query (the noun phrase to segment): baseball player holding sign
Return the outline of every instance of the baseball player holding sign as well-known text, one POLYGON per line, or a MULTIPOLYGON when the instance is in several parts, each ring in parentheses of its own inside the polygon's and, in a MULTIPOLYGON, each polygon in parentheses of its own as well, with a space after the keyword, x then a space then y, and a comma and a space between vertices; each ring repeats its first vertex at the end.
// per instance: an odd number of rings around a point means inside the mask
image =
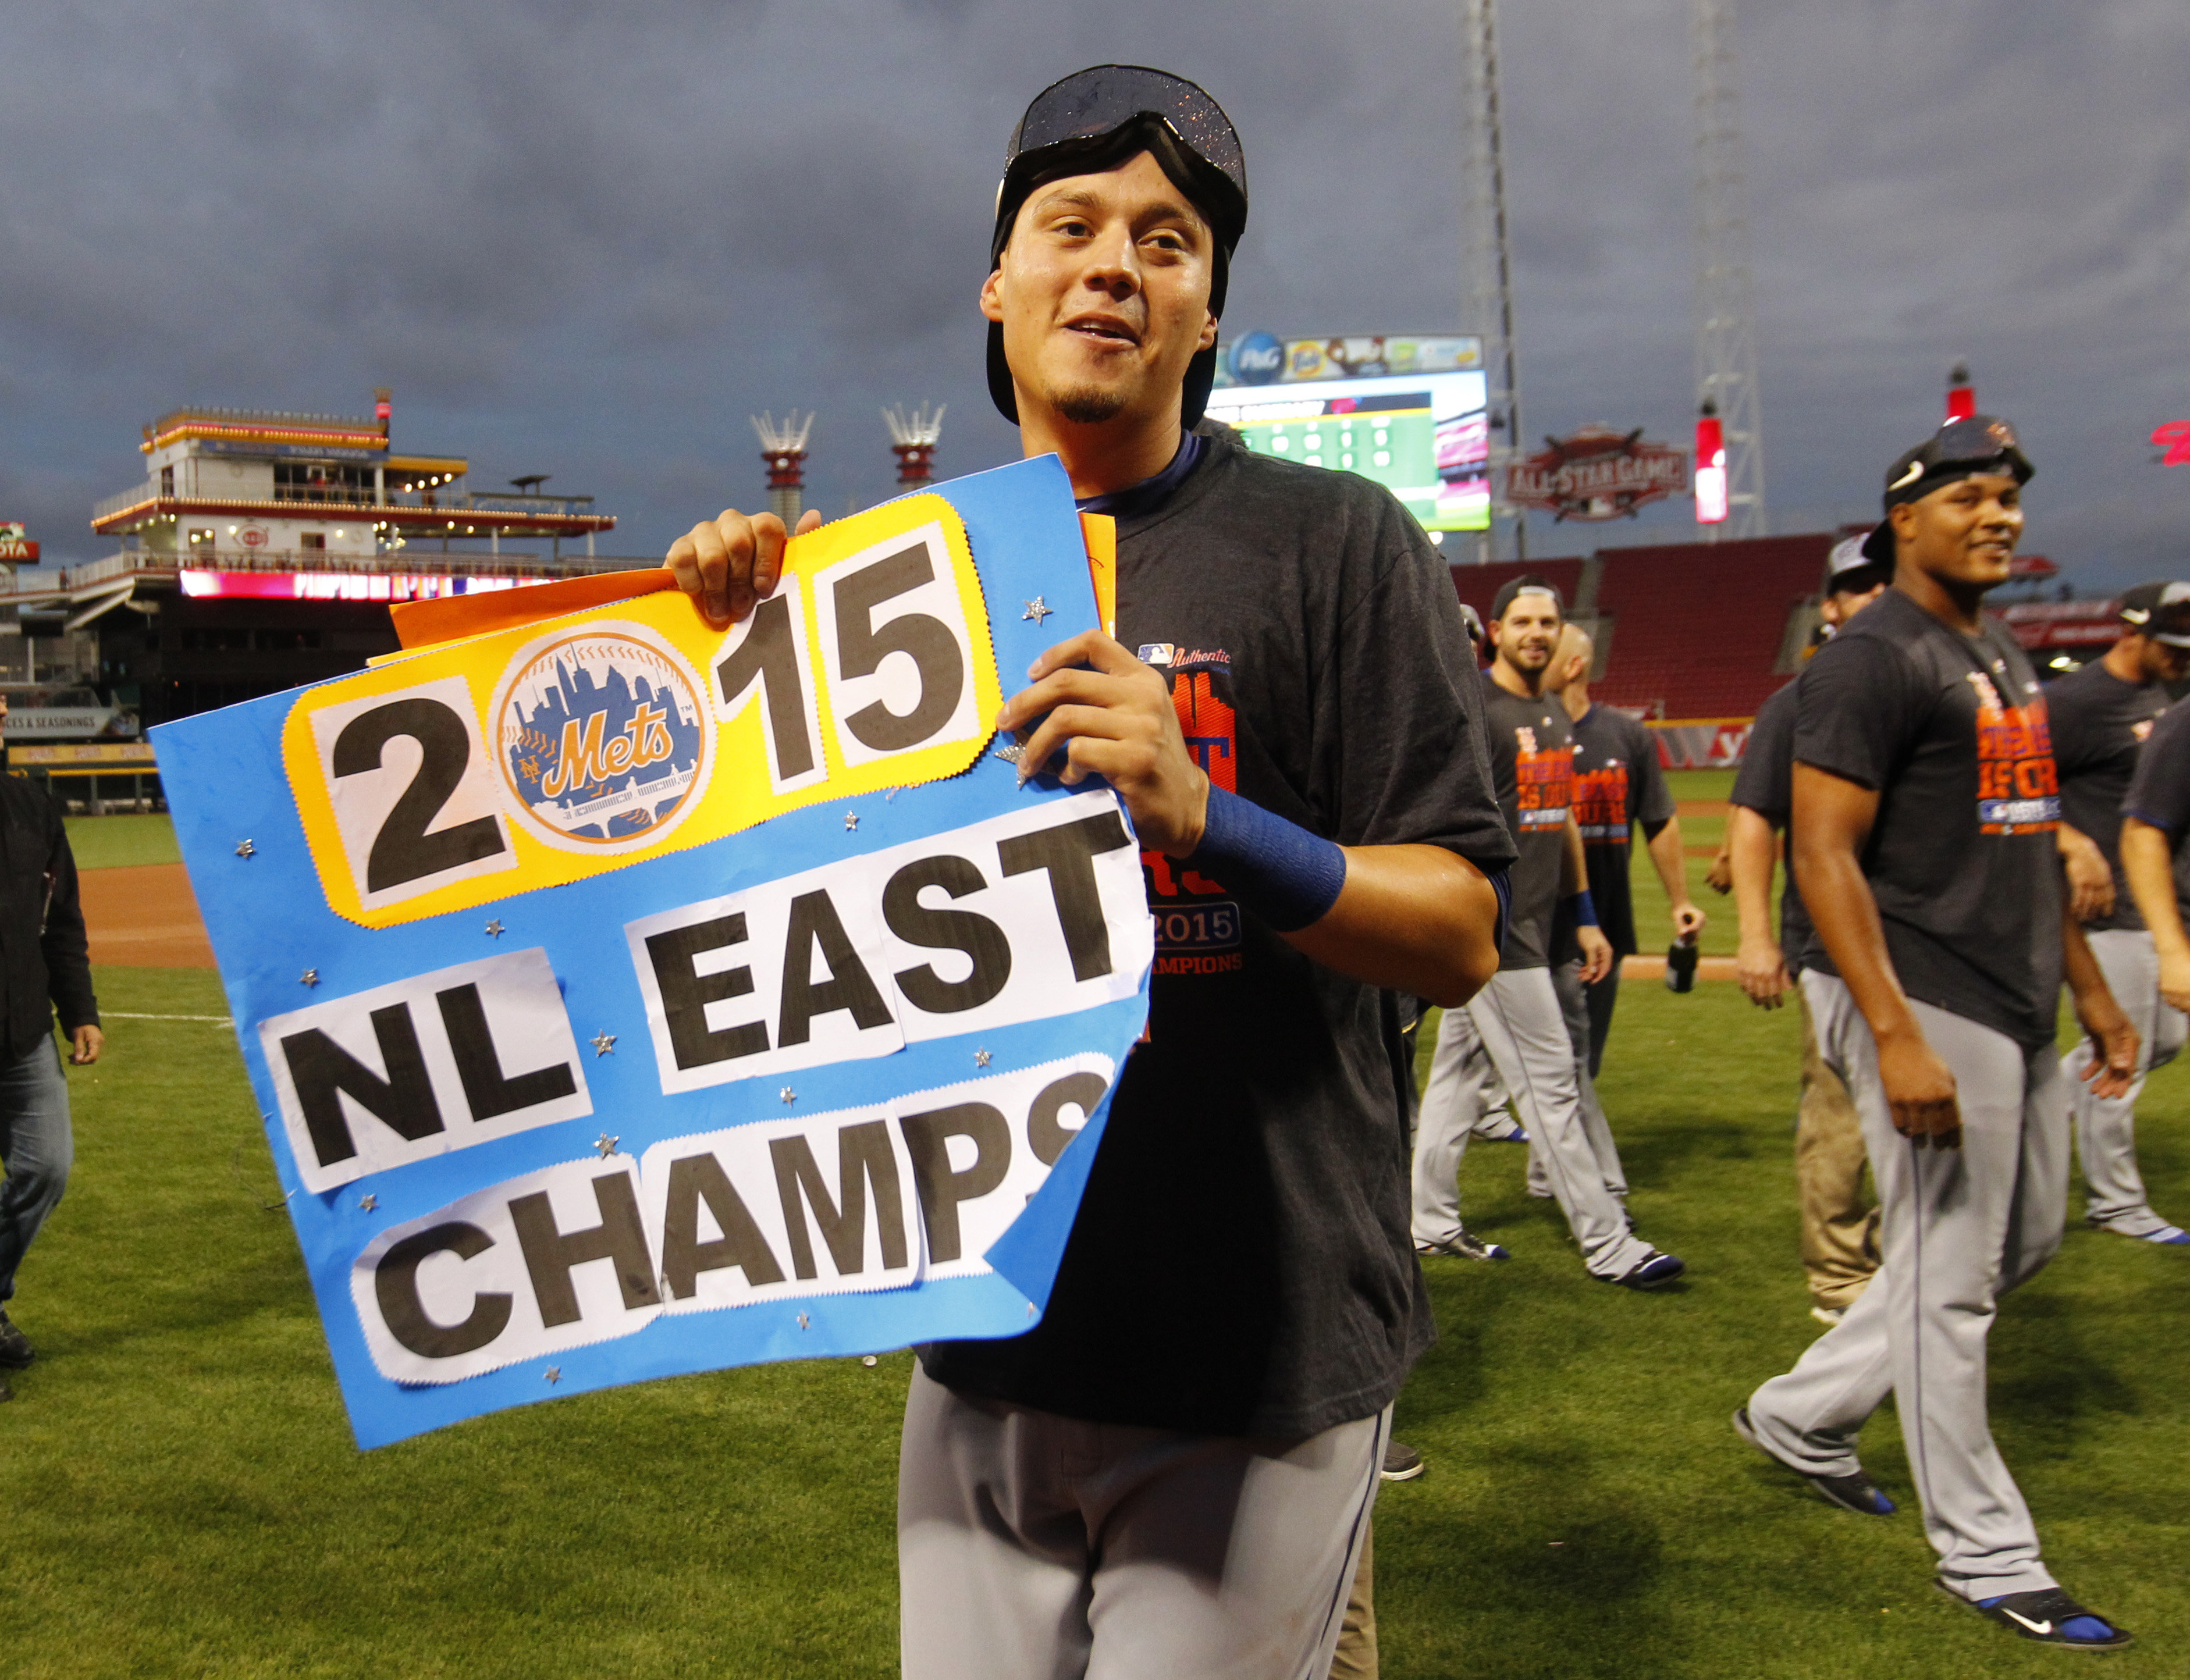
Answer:
POLYGON ((2068 1092, 2054 1044, 2058 995, 2064 976, 2096 1051, 2088 1077, 2102 1097, 2125 1091, 2137 1061, 2136 1037, 2066 907, 2056 834, 2060 812, 2043 697, 2018 644, 1980 614, 1983 593, 2006 580, 2022 525, 2021 488, 2033 471, 2007 423, 1983 415, 1947 424, 1888 471, 1879 551, 1896 554, 1895 585, 1817 654, 1800 680, 1792 800, 1793 868, 1823 948, 1801 977, 1824 1056, 1845 1081, 1861 1119, 1881 1200, 1884 1262, 1871 1286, 1791 1371, 1758 1388, 1733 1419, 1741 1436, 1845 1509, 1884 1517, 1895 1508, 1862 1471, 1858 1432, 1891 1388, 1944 1591, 2027 1638, 2084 1649, 2119 1648, 2131 1636, 2071 1600, 2045 1568, 2030 1513, 1991 1439, 1987 1416, 1985 1347, 1998 1296, 2034 1275, 2059 1246, 2065 1210, 2068 1092))

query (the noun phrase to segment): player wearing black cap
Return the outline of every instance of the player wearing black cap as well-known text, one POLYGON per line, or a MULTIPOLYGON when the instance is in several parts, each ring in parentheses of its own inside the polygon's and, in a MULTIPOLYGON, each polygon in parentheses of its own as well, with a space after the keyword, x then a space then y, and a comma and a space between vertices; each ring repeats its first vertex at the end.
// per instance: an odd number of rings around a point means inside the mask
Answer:
POLYGON ((1413 1232, 1421 1251, 1479 1260, 1504 1257, 1504 1250, 1464 1230, 1455 1178, 1484 1098, 1479 1072, 1467 1073, 1476 1037, 1519 1109, 1534 1169, 1540 1166, 1592 1276, 1637 1288, 1660 1287, 1681 1275, 1684 1263, 1637 1237, 1614 1186, 1624 1185, 1615 1147, 1587 1093, 1586 1038, 1579 1054, 1550 973, 1555 917, 1563 902, 1576 921, 1586 981, 1606 971, 1612 951, 1598 928, 1570 802, 1574 744, 1564 709, 1542 687, 1563 627, 1563 603, 1555 585, 1533 575, 1508 582, 1495 596, 1489 630, 1496 653, 1484 692, 1498 797, 1521 854, 1512 870, 1512 905, 1497 973, 1462 1012, 1445 1012, 1416 1130, 1413 1172, 1413 1232))
MULTIPOLYGON (((1878 1211, 1864 1187, 1867 1156, 1861 1125, 1843 1081, 1822 1059, 1807 1002, 1797 990, 1802 1022, 1801 1086, 1796 1134, 1800 1251, 1815 1319, 1835 1325, 1869 1282, 1879 1264, 1878 1211)), ((1813 940, 1809 920, 1791 875, 1784 889, 1777 939, 1770 924, 1771 889, 1783 832, 1790 819, 1796 685, 1790 683, 1770 696, 1754 719, 1730 801, 1726 845, 1739 928, 1737 976, 1746 995, 1762 1007, 1776 1007, 1801 971, 1805 950, 1813 940)), ((1885 590, 1892 570, 1863 553, 1860 539, 1850 538, 1830 550, 1820 604, 1821 627, 1828 641, 1885 590)))
MULTIPOLYGON (((2121 874, 2119 843, 2123 803, 2147 735, 2169 703, 2168 684, 2180 681, 2190 662, 2190 582, 2145 583, 2125 593, 2117 608, 2123 633, 2102 657, 2048 684, 2045 701, 2061 782, 2064 822, 2094 842, 2108 866, 2103 899, 2082 917, 2088 940, 2113 993, 2138 1030, 2141 1049, 2136 1077, 2120 1097, 2101 1098, 2079 1083, 2072 1086, 2071 1110, 2088 1193, 2085 1217, 2094 1227, 2163 1246, 2190 1246, 2190 1234, 2155 1213, 2149 1204, 2135 1151, 2135 1105, 2148 1071, 2170 1061, 2183 1046, 2184 1017, 2161 1002, 2154 941, 2121 874)), ((2064 1060, 2072 1079, 2086 1070, 2090 1047, 2079 1044, 2064 1060)))
POLYGON ((1894 1507, 1861 1470, 1858 1432, 1891 1389, 1944 1591, 2025 1637, 2082 1649, 2113 1649, 2130 1636, 2070 1600, 2045 1569, 2029 1512, 1991 1439, 1986 1409, 1985 1344, 1998 1296, 2032 1276, 2058 1246, 2065 1210, 2067 1087, 2053 1041, 2064 974, 2083 1024, 2102 1049, 2091 1076, 2104 1095, 2127 1088, 2137 1044, 2065 903, 2056 838, 2059 807, 2042 694, 2018 645, 1981 614, 1983 593, 2008 578, 2030 467, 2006 423, 1981 416, 1948 424, 1889 470, 1885 501, 1896 567, 1893 586, 1813 658, 1799 680, 1792 803, 1795 872, 1821 947, 1801 976, 1824 1055, 1845 1081, 1861 1117, 1881 1202, 1882 1269, 1838 1325, 1817 1340, 1791 1371, 1760 1387, 1733 1420, 1741 1436, 1846 1508, 1884 1517, 1894 1507))
MULTIPOLYGON (((1245 168, 1229 122, 1201 88, 1158 71, 1107 65, 1069 77, 1035 98, 1011 142, 981 306, 990 327, 990 388, 1031 454, 1057 452, 1085 509, 1117 519, 1117 639, 1091 630, 1047 651, 1000 715, 1030 772, 1106 780, 1129 807, 1155 900, 1189 898, 1237 934, 1158 949, 1148 1036, 1126 1064, 1046 1314, 1024 1337, 924 1347, 909 1396, 899 1469, 903 1672, 959 1680, 1086 1674, 1320 1680, 1332 1660, 1400 1382, 1433 1332, 1406 1224, 1404 1081, 1397 994, 1458 1004, 1491 973, 1507 838, 1490 790, 1478 688, 1447 570, 1419 524, 1370 481, 1251 454, 1223 429, 1202 425, 1226 266, 1247 212, 1245 168)), ((782 526, 727 513, 679 541, 671 565, 712 619, 727 620, 776 584, 782 526)))

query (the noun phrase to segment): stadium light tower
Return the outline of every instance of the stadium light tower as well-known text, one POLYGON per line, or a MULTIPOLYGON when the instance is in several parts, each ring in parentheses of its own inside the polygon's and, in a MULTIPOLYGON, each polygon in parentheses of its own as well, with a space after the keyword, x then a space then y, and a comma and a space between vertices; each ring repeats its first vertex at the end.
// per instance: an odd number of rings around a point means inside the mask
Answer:
POLYGON ((1696 380, 1700 412, 1718 423, 1723 448, 1725 524, 1710 526, 1714 538, 1722 528, 1737 536, 1762 536, 1767 531, 1760 410, 1736 74, 1734 0, 1692 0, 1692 35, 1696 78, 1697 258, 1696 317, 1696 380))
POLYGON ((1486 387, 1491 525, 1483 542, 1482 559, 1495 559, 1499 520, 1512 519, 1515 558, 1526 559, 1525 512, 1500 501, 1504 470, 1522 456, 1522 420, 1511 288, 1498 68, 1496 0, 1461 0, 1464 122, 1462 257, 1467 281, 1467 320, 1482 337, 1486 387))
POLYGON ((782 519, 786 527, 794 527, 803 510, 803 465, 807 453, 807 445, 814 417, 811 411, 802 420, 795 410, 788 411, 785 423, 775 423, 769 412, 749 417, 762 446, 763 458, 769 468, 769 488, 770 510, 782 519))
POLYGON ((933 457, 939 442, 945 405, 938 405, 931 416, 924 406, 916 407, 909 417, 896 405, 882 411, 892 440, 891 448, 899 463, 899 486, 916 490, 931 483, 933 457))

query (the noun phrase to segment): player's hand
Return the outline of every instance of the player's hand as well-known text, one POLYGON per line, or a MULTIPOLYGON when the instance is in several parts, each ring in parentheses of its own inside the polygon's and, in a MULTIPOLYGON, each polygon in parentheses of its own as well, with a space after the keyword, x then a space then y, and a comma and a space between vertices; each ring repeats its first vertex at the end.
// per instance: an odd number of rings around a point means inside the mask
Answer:
POLYGON ((1950 1070, 1913 1024, 1903 1032, 1890 1035, 1877 1041, 1879 1071, 1894 1127, 1916 1147, 1960 1148, 1961 1127, 1955 1077, 1950 1070))
POLYGON ((2070 895, 2069 910, 2079 922, 2089 922, 2112 914, 2116 901, 2113 872, 2098 846, 2082 833, 2064 826, 2057 831, 2058 845, 2063 861, 2070 895))
POLYGON ((2160 955, 2159 961, 2159 989, 2164 1002, 2181 1012, 2190 1015, 2190 951, 2160 955))
POLYGON ((1167 680, 1109 635, 1092 629, 1046 650, 1030 669, 1031 685, 1008 700, 996 720, 999 729, 1013 733, 1022 741, 1021 778, 1047 770, 1069 786, 1098 774, 1116 791, 1129 809, 1139 843, 1176 859, 1189 855, 1200 843, 1206 815, 1209 781, 1188 752, 1167 680), (1061 769, 1048 762, 1061 751, 1065 759, 1061 769))
POLYGON ((1691 901, 1685 900, 1671 908, 1671 916, 1677 939, 1693 943, 1708 922, 1708 917, 1691 901))
POLYGON ((1731 893, 1733 887, 1730 846, 1723 845, 1713 859, 1705 876, 1705 883, 1712 890, 1722 897, 1731 893))
POLYGON ((1743 990, 1753 1003, 1766 1008, 1781 1007, 1784 994, 1792 984, 1785 968, 1783 952, 1776 942, 1762 939, 1742 940, 1737 956, 1737 977, 1743 990))
POLYGON ((74 1064, 88 1065, 96 1062, 101 1054, 104 1041, 102 1030, 98 1025, 82 1025, 75 1029, 71 1036, 72 1047, 69 1060, 74 1064))
POLYGON ((1614 961, 1614 952, 1609 940, 1597 927, 1580 926, 1574 930, 1581 957, 1579 978, 1586 984, 1596 984, 1609 974, 1614 961))
MULTIPOLYGON (((781 519, 772 512, 750 516, 726 508, 717 519, 698 525, 672 546, 665 563, 682 590, 694 599, 705 621, 720 630, 745 619, 757 601, 771 595, 779 580, 788 535, 781 519)), ((821 524, 819 510, 808 509, 800 519, 797 533, 802 536, 821 524)))
POLYGON ((2103 1098, 2125 1096, 2135 1079, 2140 1045, 2139 1035, 2109 990, 2086 1000, 2076 999, 2077 1015, 2091 1041, 2093 1054, 2083 1077, 2096 1096, 2103 1098))

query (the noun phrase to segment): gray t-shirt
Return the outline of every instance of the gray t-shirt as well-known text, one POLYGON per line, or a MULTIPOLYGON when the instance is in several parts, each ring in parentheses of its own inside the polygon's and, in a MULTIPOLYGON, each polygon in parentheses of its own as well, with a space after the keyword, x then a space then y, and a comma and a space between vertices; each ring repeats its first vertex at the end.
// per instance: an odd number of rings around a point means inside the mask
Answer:
MULTIPOLYGON (((951 1388, 1091 1422, 1206 1433, 1294 1439, 1379 1411, 1435 1331, 1410 1234, 1407 1061, 1395 996, 1310 961, 1202 873, 1143 854, 1159 936, 1147 1039, 1127 1059, 1045 1315, 1026 1336, 931 1344, 921 1354, 929 1376, 951 1388)), ((1207 427, 1202 460, 1159 505, 1120 514, 1117 636, 1168 679, 1190 748, 1217 785, 1342 845, 1438 845, 1493 872, 1514 855, 1491 790, 1478 685, 1448 569, 1421 528, 1384 489, 1353 475, 1251 454, 1221 429, 1207 427)))
MULTIPOLYGON (((1890 960, 1906 994, 2037 1047, 2054 1041, 2062 969, 2062 878, 2056 847, 2060 805, 2042 692, 2020 647, 1994 623, 1972 638, 1949 627, 1897 588, 1890 588, 1814 656, 1799 681, 1794 758, 1880 793, 1879 809, 1861 860, 1883 924, 1890 960)), ((1822 949, 1808 966, 1837 973, 1822 949)))
POLYGON ((1806 954, 1816 937, 1794 878, 1791 863, 1791 787, 1797 686, 1790 682, 1767 699, 1755 717, 1729 803, 1756 811, 1787 836, 1783 843, 1784 880, 1781 900, 1780 945, 1789 973, 1800 974, 1806 954))
POLYGON ((1648 727, 1635 718, 1601 705, 1592 705, 1574 725, 1573 808, 1581 835, 1590 888, 1603 933, 1620 956, 1637 951, 1631 877, 1633 825, 1641 823, 1647 838, 1654 835, 1677 814, 1677 803, 1660 764, 1655 739, 1648 727))
POLYGON ((2178 903, 2190 906, 2190 705, 2177 704, 2160 717, 2146 741, 2121 807, 2122 815, 2132 815, 2167 834, 2171 848, 2178 903))
POLYGON ((2085 924, 2091 930, 2142 930, 2145 925, 2122 872, 2119 846, 2122 803, 2136 770, 2141 749, 2170 701, 2162 685, 2125 684, 2097 661, 2045 685, 2045 701, 2055 759, 2060 778, 2063 820, 2096 843, 2113 872, 2116 892, 2113 912, 2085 924))
POLYGON ((1481 685, 1497 801, 1519 854, 1511 872, 1511 906, 1500 967, 1510 972, 1549 966, 1571 802, 1574 746, 1569 718, 1556 697, 1547 695, 1529 700, 1509 693, 1486 674, 1481 685))

